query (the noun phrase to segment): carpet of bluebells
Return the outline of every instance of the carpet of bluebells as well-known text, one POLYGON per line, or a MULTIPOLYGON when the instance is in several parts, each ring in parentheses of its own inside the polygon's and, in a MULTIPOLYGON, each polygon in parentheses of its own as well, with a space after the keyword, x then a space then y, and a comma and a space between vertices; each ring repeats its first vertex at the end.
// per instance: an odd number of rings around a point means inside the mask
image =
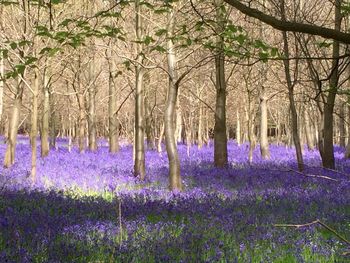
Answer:
MULTIPOLYGON (((58 140, 58 148, 51 151, 48 157, 38 159, 38 173, 36 183, 32 185, 30 177, 30 149, 27 137, 20 137, 17 145, 15 165, 9 169, 0 168, 0 262, 350 262, 350 257, 344 254, 350 250, 349 246, 328 230, 318 225, 297 228, 275 226, 275 224, 304 224, 318 219, 330 226, 345 238, 350 239, 350 160, 343 159, 344 149, 335 147, 336 171, 321 168, 319 152, 303 150, 307 167, 305 173, 309 175, 325 176, 333 179, 305 176, 296 172, 296 162, 293 149, 275 145, 270 146, 271 160, 261 160, 258 147, 254 153, 253 164, 248 163, 248 144, 238 146, 235 142, 229 142, 229 166, 224 169, 213 168, 213 145, 205 146, 199 151, 194 145, 187 154, 186 145, 179 145, 183 180, 186 191, 173 193, 168 191, 167 153, 160 154, 155 151, 146 151, 147 181, 141 182, 133 176, 132 145, 122 144, 119 154, 109 154, 106 142, 100 141, 98 151, 79 154, 75 148, 69 153, 66 140, 58 140)), ((0 143, 0 160, 4 158, 5 144, 0 143)))

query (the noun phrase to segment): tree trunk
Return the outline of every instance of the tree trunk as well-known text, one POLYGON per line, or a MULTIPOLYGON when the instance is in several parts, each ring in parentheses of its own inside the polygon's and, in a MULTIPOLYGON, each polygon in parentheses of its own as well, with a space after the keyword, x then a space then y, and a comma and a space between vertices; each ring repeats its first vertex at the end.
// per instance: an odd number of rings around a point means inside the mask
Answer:
POLYGON ((30 135, 31 147, 31 179, 33 184, 35 183, 36 179, 36 174, 37 152, 37 139, 36 141, 37 135, 38 113, 38 104, 39 82, 39 71, 37 68, 35 71, 35 76, 34 85, 32 91, 32 97, 33 95, 32 102, 31 123, 31 131, 30 135))
POLYGON ((203 146, 203 108, 201 100, 202 100, 202 90, 199 90, 199 95, 198 93, 199 100, 199 104, 198 121, 198 131, 197 137, 198 145, 198 149, 201 149, 203 146))
MULTIPOLYGON (((298 132, 298 118, 297 111, 295 106, 294 93, 295 79, 293 83, 292 81, 290 71, 289 53, 289 49, 288 38, 287 33, 283 31, 282 33, 284 45, 283 49, 284 51, 285 60, 283 60, 286 79, 287 83, 289 104, 291 116, 291 128, 292 136, 295 147, 298 166, 298 171, 304 171, 304 163, 303 159, 301 146, 300 139, 298 132)), ((285 4, 283 0, 281 3, 281 12, 282 20, 286 20, 285 13, 285 4)))
POLYGON ((7 146, 5 154, 4 163, 4 167, 7 168, 11 167, 14 164, 15 160, 15 152, 17 136, 18 128, 19 121, 21 108, 23 92, 23 85, 24 85, 22 80, 19 80, 12 108, 12 114, 9 123, 9 127, 8 131, 9 131, 7 142, 7 146))
POLYGON ((240 118, 239 111, 237 108, 236 115, 236 141, 239 146, 242 143, 241 138, 241 129, 240 118))
POLYGON ((314 148, 314 142, 312 133, 311 128, 309 116, 307 109, 304 109, 304 114, 305 130, 305 134, 306 138, 307 146, 309 150, 313 150, 314 148))
POLYGON ((114 76, 113 76, 115 69, 115 65, 110 52, 109 63, 109 100, 108 105, 109 127, 108 131, 109 141, 109 152, 111 153, 115 153, 119 151, 119 145, 118 141, 119 135, 119 124, 118 122, 116 110, 117 110, 116 89, 114 81, 114 76))
POLYGON ((46 71, 44 77, 43 98, 44 96, 43 107, 42 119, 41 130, 41 155, 42 157, 46 157, 48 155, 49 151, 49 125, 50 105, 50 90, 49 92, 50 87, 47 78, 47 74, 46 71))
MULTIPOLYGON (((322 160, 323 167, 333 169, 335 168, 334 152, 333 137, 333 113, 335 100, 337 92, 339 76, 338 63, 339 51, 340 47, 338 41, 334 40, 333 47, 332 58, 333 56, 331 74, 329 82, 329 90, 324 108, 323 124, 323 138, 321 142, 320 152, 322 160)), ((341 21, 342 17, 341 12, 341 0, 335 0, 335 30, 340 31, 341 27, 341 21)))
POLYGON ((182 114, 181 109, 179 105, 179 100, 177 100, 176 109, 176 123, 175 134, 175 138, 177 142, 177 143, 181 143, 183 138, 182 139, 183 127, 182 114))
POLYGON ((169 78, 168 95, 167 93, 166 107, 164 115, 165 139, 167 155, 168 155, 169 167, 169 179, 170 187, 169 185, 171 191, 177 190, 182 191, 182 184, 180 170, 180 162, 177 150, 177 146, 175 136, 175 132, 174 121, 177 101, 178 91, 178 78, 176 68, 176 61, 175 48, 172 40, 175 22, 174 11, 175 10, 171 9, 168 14, 169 27, 168 30, 167 53, 168 65, 169 78))
POLYGON ((2 119, 3 111, 3 101, 4 85, 4 80, 3 82, 2 78, 4 75, 4 61, 2 57, 0 59, 0 123, 2 123, 3 117, 2 119))
MULTIPOLYGON (((97 150, 96 131, 96 90, 95 83, 92 83, 89 88, 88 90, 89 104, 89 114, 88 123, 89 143, 89 150, 91 151, 95 151, 97 150)), ((93 68, 92 70, 93 65, 90 64, 90 79, 92 82, 91 78, 93 78, 93 68)))
MULTIPOLYGON (((142 48, 141 44, 138 44, 137 49, 138 49, 137 64, 135 67, 136 80, 135 109, 135 138, 134 143, 135 151, 134 172, 134 176, 140 178, 140 180, 145 180, 145 161, 144 138, 144 93, 143 82, 144 70, 142 67, 143 57, 142 52, 142 48)), ((135 1, 136 17, 136 36, 138 40, 142 39, 143 32, 142 27, 141 9, 140 0, 135 1)))
POLYGON ((223 51, 223 39, 219 34, 224 30, 225 24, 225 15, 223 9, 223 0, 215 0, 214 4, 216 8, 217 38, 216 42, 217 48, 217 54, 215 55, 216 87, 216 99, 215 114, 214 137, 214 165, 217 167, 223 167, 228 164, 227 147, 226 124, 226 90, 225 67, 225 59, 223 51))
POLYGON ((161 127, 160 131, 157 145, 157 149, 158 153, 162 153, 162 143, 165 130, 164 121, 161 126, 161 127))
POLYGON ((85 148, 85 102, 84 95, 81 93, 79 93, 78 96, 79 111, 78 126, 78 142, 79 152, 82 153, 84 152, 85 148))
POLYGON ((149 104, 149 101, 147 97, 145 99, 145 129, 146 135, 147 149, 149 150, 153 150, 155 149, 154 132, 154 128, 152 124, 153 123, 152 116, 152 110, 149 104))
POLYGON ((267 135, 268 129, 268 121, 267 104, 267 100, 265 92, 265 89, 262 85, 261 89, 260 100, 260 149, 261 157, 264 159, 269 159, 270 157, 269 147, 268 140, 268 133, 267 135))
POLYGON ((343 103, 340 105, 339 118, 339 144, 341 147, 345 147, 346 143, 345 142, 345 108, 346 107, 345 103, 343 103))

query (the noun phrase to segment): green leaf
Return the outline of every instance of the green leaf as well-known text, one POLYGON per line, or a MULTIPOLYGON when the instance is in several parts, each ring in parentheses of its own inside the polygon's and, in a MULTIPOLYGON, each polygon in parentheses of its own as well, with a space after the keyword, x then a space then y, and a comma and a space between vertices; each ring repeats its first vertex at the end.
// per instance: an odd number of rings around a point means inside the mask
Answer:
POLYGON ((163 47, 158 45, 154 47, 150 50, 153 51, 154 50, 159 52, 162 53, 166 53, 166 49, 163 47))
POLYGON ((155 35, 157 36, 161 36, 167 34, 168 30, 167 32, 167 29, 160 29, 156 31, 155 35))
POLYGON ((13 50, 17 48, 17 43, 15 42, 11 42, 10 45, 11 49, 13 49, 13 50))
POLYGON ((21 64, 17 64, 19 65, 15 65, 15 67, 14 67, 17 73, 19 74, 23 74, 25 70, 25 65, 21 64))
POLYGON ((8 57, 8 50, 6 49, 0 49, 0 55, 2 58, 7 59, 8 57))
POLYGON ((265 63, 268 61, 269 55, 268 53, 264 52, 259 52, 259 58, 265 63))
POLYGON ((38 60, 36 57, 28 56, 26 57, 25 58, 25 65, 30 65, 34 63, 34 62, 38 60))
POLYGON ((150 36, 145 36, 144 40, 143 41, 147 46, 152 42, 156 41, 150 36))

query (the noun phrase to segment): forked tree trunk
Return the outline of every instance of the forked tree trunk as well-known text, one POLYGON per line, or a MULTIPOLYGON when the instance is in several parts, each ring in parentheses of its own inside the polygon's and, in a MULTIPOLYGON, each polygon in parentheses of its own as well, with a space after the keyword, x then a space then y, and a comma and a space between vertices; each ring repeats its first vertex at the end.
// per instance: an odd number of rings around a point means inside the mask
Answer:
POLYGON ((180 170, 180 162, 177 150, 177 146, 175 136, 175 132, 174 121, 177 101, 178 91, 178 78, 176 68, 176 61, 175 48, 172 40, 175 22, 174 12, 172 8, 168 14, 169 27, 168 30, 167 52, 168 66, 169 78, 168 95, 167 93, 166 107, 164 115, 165 137, 166 148, 169 162, 169 176, 170 190, 182 190, 182 184, 180 170))
MULTIPOLYGON (((216 93, 215 117, 214 134, 214 165, 217 167, 223 167, 228 164, 227 147, 226 124, 226 90, 225 67, 225 57, 223 51, 223 39, 219 34, 216 41, 217 49, 217 53, 215 57, 216 93)), ((217 35, 224 30, 225 22, 225 15, 223 11, 223 0, 215 0, 214 3, 216 11, 217 35)))
POLYGON ((260 100, 260 149, 261 157, 264 159, 269 159, 270 157, 269 147, 268 140, 268 136, 267 131, 268 133, 268 127, 267 100, 265 92, 265 89, 262 85, 261 89, 260 100))
MULTIPOLYGON (((135 138, 134 143, 135 151, 134 172, 134 176, 140 178, 140 180, 145 180, 145 164, 144 129, 144 93, 143 82, 144 70, 142 67, 143 58, 142 54, 142 47, 139 43, 137 49, 138 49, 137 64, 135 67, 136 80, 135 99, 135 138)), ((140 0, 135 0, 136 18, 136 36, 138 40, 142 39, 143 32, 142 27, 141 9, 140 0)))
POLYGON ((4 163, 4 167, 7 168, 11 167, 14 164, 15 160, 15 152, 17 136, 19 121, 22 101, 23 91, 23 82, 24 81, 20 80, 18 82, 17 91, 14 99, 11 113, 12 113, 10 118, 8 131, 9 131, 8 137, 7 140, 7 146, 5 154, 4 163))

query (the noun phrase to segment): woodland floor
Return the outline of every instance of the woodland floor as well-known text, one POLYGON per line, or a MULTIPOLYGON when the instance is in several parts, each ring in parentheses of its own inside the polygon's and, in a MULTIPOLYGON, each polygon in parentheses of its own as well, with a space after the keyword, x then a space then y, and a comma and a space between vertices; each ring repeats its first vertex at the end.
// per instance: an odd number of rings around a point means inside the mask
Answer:
MULTIPOLYGON (((109 154, 106 142, 100 142, 98 151, 81 154, 75 148, 69 154, 66 140, 58 140, 58 149, 52 150, 47 158, 39 158, 37 182, 33 186, 29 177, 30 165, 30 149, 27 137, 20 137, 17 148, 15 165, 9 169, 0 168, 0 262, 350 262, 350 256, 343 255, 350 251, 349 244, 319 224, 302 227, 280 227, 275 224, 303 224, 319 220, 329 226, 346 239, 350 240, 350 160, 343 160, 344 149, 335 147, 337 172, 320 168, 320 158, 317 151, 303 151, 307 166, 305 176, 297 172, 294 150, 283 146, 270 145, 271 159, 267 161, 260 160, 258 147, 254 153, 254 161, 250 166, 247 161, 248 148, 246 144, 239 146, 231 141, 229 145, 229 168, 217 169, 212 166, 213 154, 212 144, 199 150, 194 145, 187 155, 186 145, 179 145, 179 150, 185 191, 181 193, 172 193, 167 190, 168 182, 166 152, 161 155, 154 151, 146 151, 147 181, 141 182, 133 177, 132 145, 122 145, 120 152, 114 155, 109 154)), ((0 146, 0 161, 4 158, 5 146, 2 142, 0 146)))

